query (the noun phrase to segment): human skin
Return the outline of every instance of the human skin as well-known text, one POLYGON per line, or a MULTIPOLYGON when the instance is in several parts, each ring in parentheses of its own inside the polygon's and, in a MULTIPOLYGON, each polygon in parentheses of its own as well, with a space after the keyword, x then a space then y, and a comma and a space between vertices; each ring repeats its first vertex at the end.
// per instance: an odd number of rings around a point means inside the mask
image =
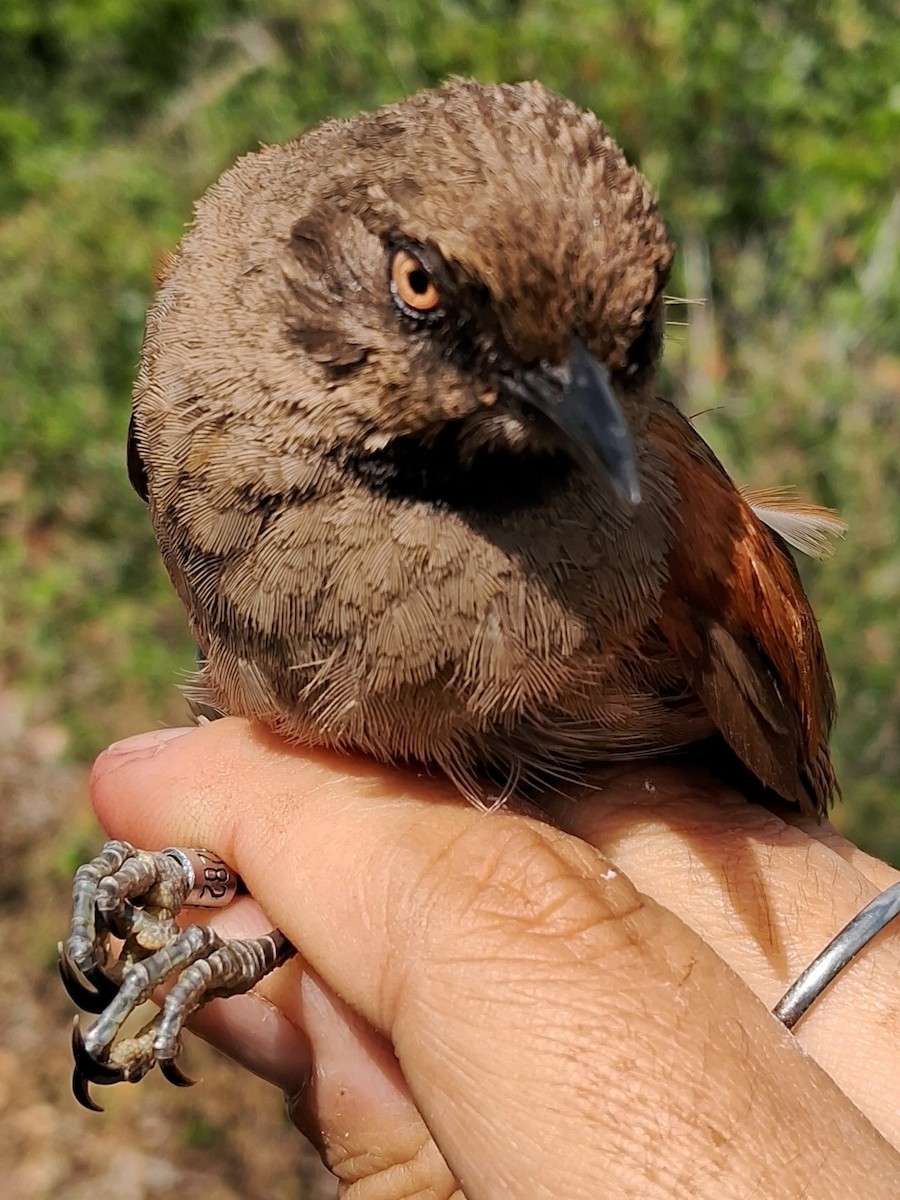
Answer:
POLYGON ((670 762, 631 764, 605 772, 576 801, 551 796, 542 819, 521 811, 479 812, 434 779, 285 745, 256 725, 230 718, 197 729, 142 735, 101 754, 92 777, 93 804, 108 833, 146 847, 205 845, 239 871, 252 893, 212 919, 231 935, 255 935, 275 924, 291 938, 300 954, 247 996, 210 1004, 194 1023, 200 1033, 286 1092, 290 1113, 355 1200, 635 1197, 795 1198, 896 1197, 900 1183, 900 937, 888 928, 820 999, 791 1035, 768 1011, 811 957, 871 898, 900 875, 843 840, 831 826, 753 806, 698 770, 670 762))

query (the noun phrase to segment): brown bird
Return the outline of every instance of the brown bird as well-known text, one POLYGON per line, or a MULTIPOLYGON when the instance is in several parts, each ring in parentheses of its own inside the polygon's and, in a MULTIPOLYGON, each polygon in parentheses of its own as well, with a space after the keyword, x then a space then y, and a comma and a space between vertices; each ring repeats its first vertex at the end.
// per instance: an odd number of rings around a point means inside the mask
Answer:
POLYGON ((492 86, 457 82, 372 114, 325 124, 298 140, 244 157, 208 192, 160 287, 147 324, 129 442, 130 477, 147 501, 163 558, 188 614, 204 660, 193 698, 222 712, 254 717, 293 742, 364 752, 384 761, 424 763, 447 774, 467 797, 486 804, 524 788, 572 785, 596 762, 669 753, 691 745, 807 812, 824 812, 835 786, 827 744, 835 703, 819 632, 785 543, 762 522, 685 417, 658 394, 665 286, 674 253, 652 193, 596 118, 535 84, 492 86))
POLYGON ((256 717, 294 741, 434 764, 471 796, 482 796, 485 768, 511 790, 521 781, 572 773, 591 761, 669 751, 718 734, 765 787, 806 809, 823 810, 834 785, 826 744, 834 705, 819 634, 788 554, 756 517, 690 424, 657 393, 665 285, 673 251, 650 190, 596 119, 536 85, 493 87, 456 83, 366 117, 324 125, 300 140, 245 157, 206 195, 151 310, 134 404, 131 461, 165 560, 206 659, 197 696, 223 711, 256 717))

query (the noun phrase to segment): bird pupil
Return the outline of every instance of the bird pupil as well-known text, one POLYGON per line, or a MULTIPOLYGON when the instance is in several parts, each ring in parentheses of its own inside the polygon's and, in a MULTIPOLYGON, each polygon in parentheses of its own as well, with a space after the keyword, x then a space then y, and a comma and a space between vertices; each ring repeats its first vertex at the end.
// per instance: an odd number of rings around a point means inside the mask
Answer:
POLYGON ((425 294, 429 287, 430 282, 428 274, 420 268, 416 268, 411 271, 408 277, 410 285, 415 293, 419 295, 425 294))

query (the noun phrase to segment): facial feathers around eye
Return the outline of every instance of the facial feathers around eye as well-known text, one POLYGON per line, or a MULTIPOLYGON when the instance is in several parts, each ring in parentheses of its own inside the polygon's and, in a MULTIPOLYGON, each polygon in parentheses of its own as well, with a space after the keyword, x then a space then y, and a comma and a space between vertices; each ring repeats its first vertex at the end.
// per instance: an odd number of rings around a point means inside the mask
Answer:
POLYGON ((819 635, 793 565, 755 512, 788 539, 812 545, 827 521, 767 496, 743 498, 694 429, 658 394, 664 291, 673 250, 652 194, 597 118, 535 84, 485 86, 459 81, 373 113, 334 122, 240 160, 200 201, 193 226, 166 267, 147 327, 134 403, 129 470, 148 501, 160 549, 205 657, 195 693, 217 709, 252 716, 289 739, 442 770, 474 801, 579 780, 593 763, 702 746, 741 764, 761 786, 808 809, 823 810, 835 784, 826 747, 834 701, 819 635))

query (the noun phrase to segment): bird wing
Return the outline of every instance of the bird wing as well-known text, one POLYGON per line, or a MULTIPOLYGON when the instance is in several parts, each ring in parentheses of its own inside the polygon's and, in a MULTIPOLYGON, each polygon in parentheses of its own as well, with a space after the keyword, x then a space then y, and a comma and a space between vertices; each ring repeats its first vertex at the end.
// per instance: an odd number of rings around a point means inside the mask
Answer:
POLYGON ((128 476, 133 488, 140 498, 146 503, 149 495, 148 491, 146 467, 138 449, 135 427, 135 419, 132 413, 128 428, 126 457, 128 476))
POLYGON ((663 598, 662 633, 676 654, 689 681, 732 750, 765 786, 808 811, 824 812, 836 786, 828 749, 828 736, 834 715, 834 692, 818 627, 791 557, 779 539, 761 521, 692 426, 674 407, 661 403, 655 407, 649 435, 671 464, 681 500, 676 507, 673 546, 668 558, 669 576, 663 598))

